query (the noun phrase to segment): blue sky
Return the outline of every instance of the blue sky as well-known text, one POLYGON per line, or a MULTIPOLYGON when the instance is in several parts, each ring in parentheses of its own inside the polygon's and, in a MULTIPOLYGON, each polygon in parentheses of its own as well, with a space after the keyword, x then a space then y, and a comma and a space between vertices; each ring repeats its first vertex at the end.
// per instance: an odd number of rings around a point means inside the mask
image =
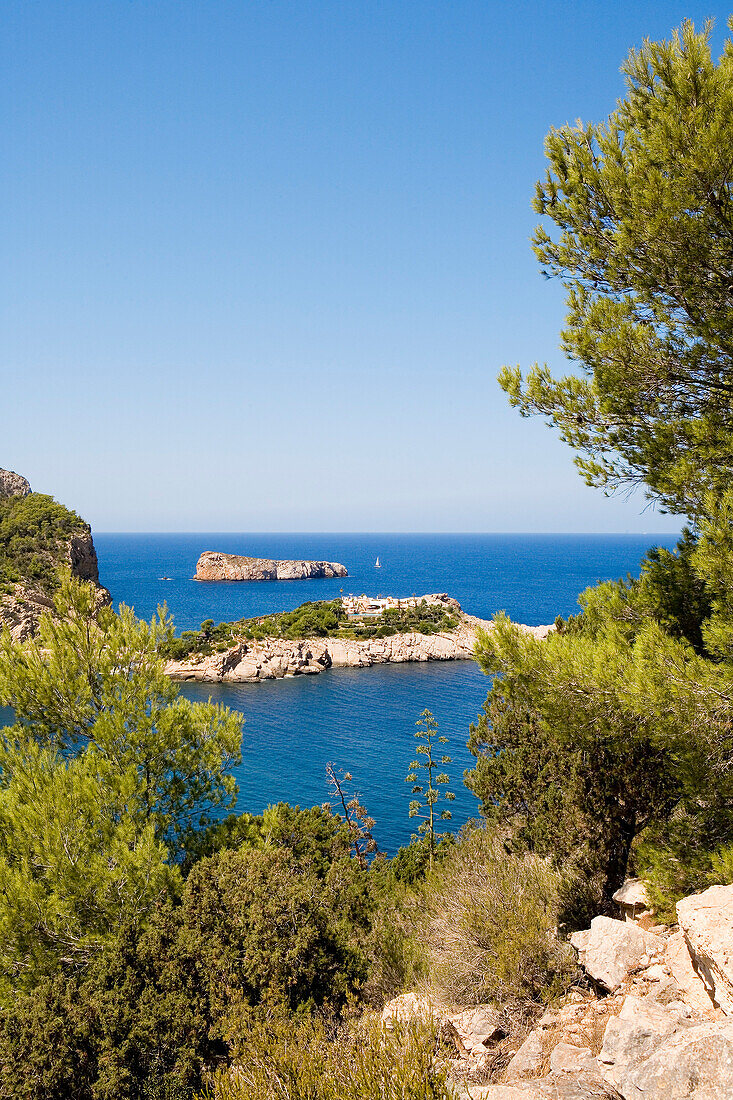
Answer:
POLYGON ((728 10, 717 3, 542 2, 243 0, 4 0, 0 14, 2 202, 0 464, 26 474, 34 486, 77 508, 98 530, 279 531, 670 531, 680 520, 647 510, 642 497, 609 500, 582 485, 567 450, 541 421, 519 419, 494 381, 502 363, 545 361, 562 370, 557 335, 564 315, 560 288, 540 277, 530 246, 533 184, 543 171, 543 138, 552 124, 606 117, 624 90, 619 68, 630 46, 666 35, 685 18, 715 17, 714 50, 722 46, 728 10))

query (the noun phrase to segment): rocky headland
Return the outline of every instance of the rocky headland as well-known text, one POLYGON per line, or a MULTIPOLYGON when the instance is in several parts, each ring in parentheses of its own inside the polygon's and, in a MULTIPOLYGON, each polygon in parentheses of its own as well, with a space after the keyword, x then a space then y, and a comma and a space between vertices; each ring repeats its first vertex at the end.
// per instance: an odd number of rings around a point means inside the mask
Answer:
MULTIPOLYGON (((415 631, 367 638, 314 637, 301 639, 269 638, 254 640, 236 640, 223 651, 209 654, 192 653, 182 660, 170 660, 166 666, 166 673, 176 680, 212 682, 251 682, 303 675, 318 674, 328 669, 341 667, 362 668, 379 664, 472 659, 478 629, 491 630, 493 623, 464 613, 457 602, 446 594, 431 594, 418 598, 428 603, 441 605, 459 620, 455 629, 428 633, 415 631)), ((553 630, 553 626, 521 627, 541 638, 553 630)))
POLYGON ((60 505, 49 496, 32 492, 28 479, 12 471, 0 470, 0 629, 7 625, 14 640, 23 640, 35 633, 40 615, 53 608, 53 598, 59 568, 68 570, 72 576, 91 583, 96 587, 99 607, 111 603, 111 595, 99 582, 98 561, 89 525, 76 514, 60 505))
POLYGON ((201 554, 196 567, 195 579, 202 581, 256 581, 293 580, 344 577, 348 576, 348 571, 342 564, 333 562, 300 560, 281 560, 263 559, 211 551, 206 551, 201 554))

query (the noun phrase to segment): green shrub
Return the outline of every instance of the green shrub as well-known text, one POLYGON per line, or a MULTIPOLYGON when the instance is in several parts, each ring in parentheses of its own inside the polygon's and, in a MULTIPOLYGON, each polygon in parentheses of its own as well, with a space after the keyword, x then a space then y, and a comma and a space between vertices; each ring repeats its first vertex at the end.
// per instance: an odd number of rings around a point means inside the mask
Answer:
POLYGON ((65 562, 66 548, 69 537, 73 534, 89 534, 89 526, 76 514, 44 494, 32 493, 24 497, 15 496, 0 500, 0 582, 8 586, 24 580, 31 581, 49 594, 59 585, 56 574, 57 567, 65 562))
POLYGON ((264 1018, 242 1018, 236 1025, 240 1037, 235 1046, 234 1068, 220 1068, 207 1095, 218 1100, 373 1100, 450 1100, 445 1069, 437 1055, 435 1035, 427 1025, 418 1023, 399 1027, 392 1033, 387 1032, 376 1017, 370 1015, 333 1035, 323 1020, 310 1018, 298 1020, 275 1014, 264 1018))
POLYGON ((424 932, 428 958, 428 984, 434 1001, 467 1005, 489 1001, 508 1008, 546 1001, 558 992, 571 973, 568 950, 557 938, 559 876, 546 861, 530 854, 519 855, 508 853, 496 835, 483 827, 470 830, 437 867, 425 890, 426 918, 424 932))

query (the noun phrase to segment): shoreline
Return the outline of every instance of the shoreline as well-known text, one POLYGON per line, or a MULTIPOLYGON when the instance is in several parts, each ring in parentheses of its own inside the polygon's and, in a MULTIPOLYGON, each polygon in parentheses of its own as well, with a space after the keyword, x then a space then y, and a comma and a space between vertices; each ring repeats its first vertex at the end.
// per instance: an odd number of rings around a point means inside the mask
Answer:
MULTIPOLYGON (((365 668, 380 664, 460 660, 473 660, 477 631, 492 629, 493 623, 461 612, 461 621, 455 630, 425 634, 412 632, 360 639, 351 638, 323 637, 297 639, 267 638, 257 641, 238 641, 224 651, 207 655, 193 654, 181 660, 169 660, 164 671, 171 679, 182 682, 253 683, 302 675, 316 675, 333 668, 365 668)), ((522 629, 542 639, 554 630, 554 625, 533 627, 517 624, 522 629)))

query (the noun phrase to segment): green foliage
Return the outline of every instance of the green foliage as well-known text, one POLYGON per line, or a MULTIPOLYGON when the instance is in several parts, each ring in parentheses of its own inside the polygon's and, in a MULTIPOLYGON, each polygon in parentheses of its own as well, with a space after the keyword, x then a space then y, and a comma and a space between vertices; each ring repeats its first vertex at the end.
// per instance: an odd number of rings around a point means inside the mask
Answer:
POLYGON ((0 587, 10 591, 17 582, 29 581, 47 593, 54 591, 58 584, 57 571, 59 565, 68 564, 65 557, 69 537, 74 534, 90 535, 90 528, 76 513, 67 509, 45 494, 32 493, 24 497, 16 496, 0 499, 0 587))
POLYGON ((416 724, 415 738, 420 742, 416 748, 418 759, 410 762, 410 770, 405 781, 412 784, 411 793, 422 797, 410 800, 408 816, 419 818, 418 833, 427 837, 429 852, 429 866, 432 867, 435 856, 436 842, 442 838, 436 829, 436 820, 451 820, 452 814, 448 808, 437 809, 441 799, 449 802, 455 800, 455 794, 447 789, 442 791, 440 787, 447 787, 450 777, 439 768, 451 763, 451 757, 442 753, 439 760, 433 756, 434 747, 447 743, 448 739, 443 736, 437 736, 438 724, 431 712, 425 708, 416 724), (418 783, 420 768, 426 773, 422 783, 418 783))
MULTIPOLYGON (((582 614, 572 627, 540 642, 499 619, 494 630, 480 639, 477 653, 484 671, 498 673, 483 716, 473 730, 470 744, 478 763, 466 780, 481 799, 483 812, 510 827, 517 842, 574 865, 593 887, 585 903, 610 908, 610 898, 631 866, 657 883, 670 905, 681 893, 704 886, 713 851, 733 839, 733 786, 728 772, 732 746, 729 723, 732 671, 726 663, 695 652, 669 608, 677 608, 689 588, 690 570, 704 582, 704 605, 717 606, 699 554, 707 545, 705 536, 682 570, 675 555, 658 556, 639 582, 600 585, 581 596, 582 614)), ((713 616, 698 622, 688 616, 687 633, 703 637, 703 650, 710 650, 709 629, 713 616)))
POLYGON ((239 641, 255 641, 267 638, 279 638, 293 640, 310 637, 364 638, 392 636, 397 633, 414 632, 426 634, 456 629, 459 620, 439 605, 422 601, 415 607, 390 608, 375 616, 367 616, 354 620, 347 619, 340 599, 328 602, 320 601, 305 603, 293 611, 214 625, 212 619, 202 623, 200 631, 185 631, 177 638, 171 637, 161 642, 161 652, 171 659, 180 660, 194 653, 208 654, 231 647, 239 641))
POLYGON ((250 1006, 304 1014, 311 1008, 333 1013, 358 991, 366 975, 366 951, 372 908, 368 892, 369 874, 343 852, 343 826, 323 811, 299 811, 277 806, 268 815, 264 845, 223 851, 197 862, 182 888, 180 901, 166 901, 153 909, 145 924, 127 921, 101 951, 90 957, 83 971, 61 969, 31 985, 0 1007, 0 1096, 45 1100, 58 1095, 74 1096, 75 1100, 135 1100, 152 1095, 189 1097, 203 1086, 205 1070, 228 1058, 227 1023, 250 1006))
POLYGON ((427 947, 428 959, 426 979, 429 991, 437 1003, 476 1004, 489 1001, 511 1011, 549 1001, 575 973, 566 947, 557 939, 560 878, 547 861, 527 853, 520 855, 509 852, 492 831, 479 827, 468 832, 436 867, 421 900, 426 919, 423 935, 427 947))
POLYGON ((104 784, 130 792, 127 810, 140 829, 151 824, 157 839, 166 843, 176 859, 183 854, 190 831, 206 825, 219 810, 232 804, 236 790, 229 768, 240 759, 241 718, 222 707, 191 703, 179 696, 175 685, 165 676, 159 652, 161 641, 170 635, 170 625, 162 613, 149 624, 142 623, 124 606, 118 616, 109 608, 97 609, 92 587, 67 578, 56 597, 54 617, 42 616, 37 637, 23 644, 12 641, 7 629, 0 637, 0 702, 14 708, 17 722, 8 736, 20 745, 31 740, 62 752, 93 751, 95 768, 104 784))
POLYGON ((167 851, 155 838, 152 825, 141 826, 127 807, 136 799, 129 775, 117 784, 100 777, 94 752, 65 761, 53 750, 31 742, 5 744, 2 754, 4 781, 0 794, 0 995, 22 988, 32 988, 43 975, 52 975, 60 964, 70 970, 80 970, 123 925, 139 926, 162 898, 177 891, 178 875, 166 865, 167 851))
POLYGON ((437 1057, 435 1031, 424 1023, 398 1026, 393 1033, 386 1032, 377 1017, 367 1017, 334 1035, 324 1021, 313 1019, 297 1021, 271 1013, 268 1017, 245 1018, 237 1025, 242 1038, 235 1046, 236 1070, 222 1069, 216 1074, 211 1100, 351 1100, 450 1100, 445 1068, 437 1057))
POLYGON ((605 123, 567 125, 549 132, 545 147, 549 165, 545 180, 537 185, 535 208, 547 220, 535 231, 534 248, 545 273, 559 278, 567 291, 568 316, 561 340, 564 353, 581 366, 582 374, 555 379, 546 366, 535 365, 524 380, 519 369, 503 371, 499 381, 523 415, 539 413, 553 423, 577 454, 576 463, 588 483, 608 488, 645 483, 649 494, 669 509, 696 517, 704 511, 705 490, 725 491, 733 472, 730 349, 733 299, 729 276, 733 211, 730 201, 729 150, 733 112, 733 47, 729 40, 717 64, 710 55, 708 23, 701 35, 686 21, 668 42, 648 42, 630 54, 624 66, 628 93, 605 123))

